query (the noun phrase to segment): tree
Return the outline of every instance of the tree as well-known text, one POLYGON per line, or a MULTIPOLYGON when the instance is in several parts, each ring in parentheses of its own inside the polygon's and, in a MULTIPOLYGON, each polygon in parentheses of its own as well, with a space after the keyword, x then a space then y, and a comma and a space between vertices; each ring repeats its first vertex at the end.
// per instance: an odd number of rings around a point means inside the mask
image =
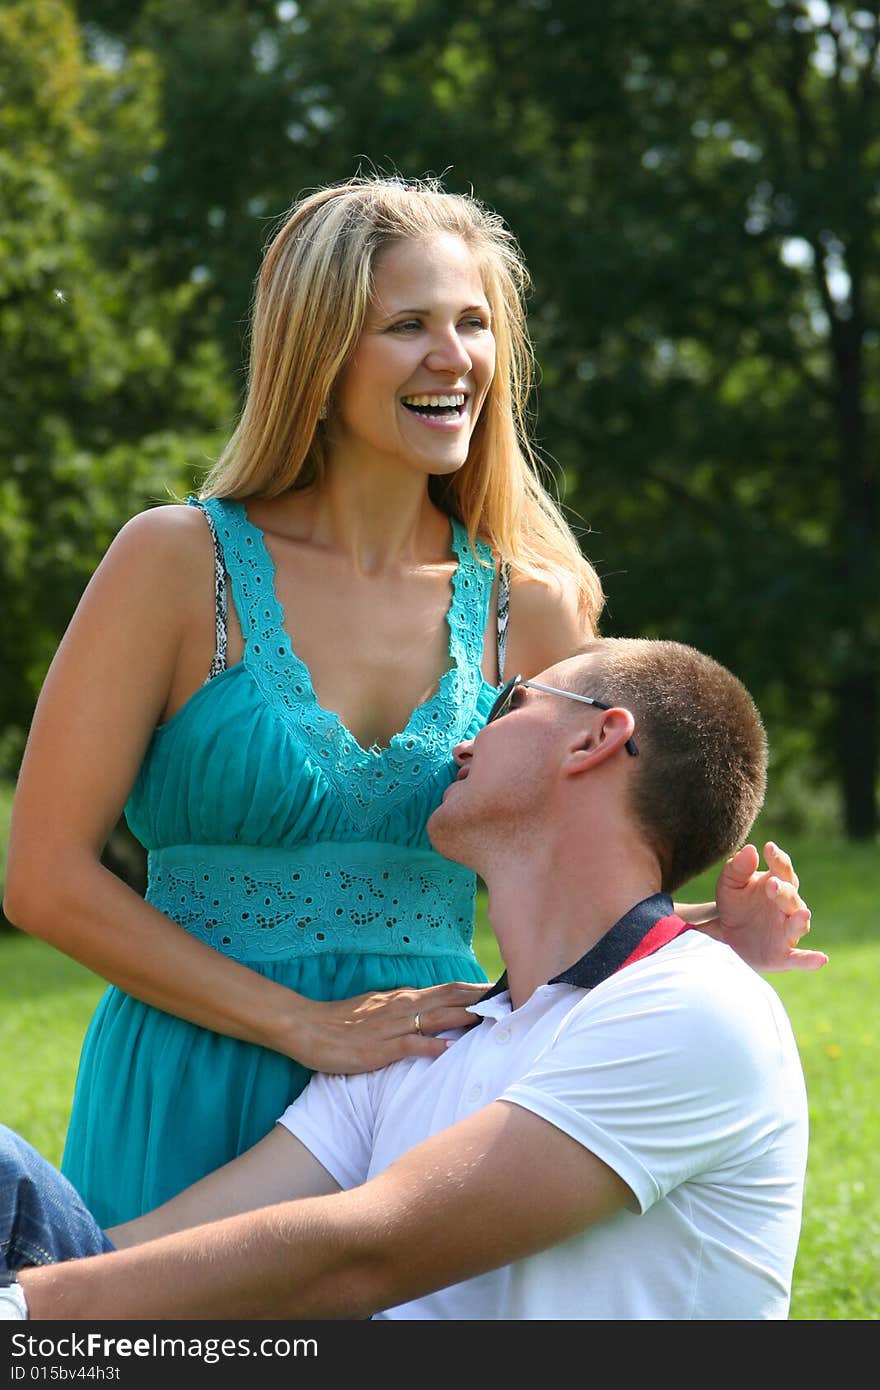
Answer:
POLYGON ((788 731, 812 742, 816 764, 834 774, 841 789, 848 835, 869 839, 877 830, 878 689, 877 458, 878 246, 878 18, 875 10, 817 0, 672 0, 660 7, 642 0, 587 4, 576 0, 282 0, 281 4, 84 0, 79 9, 93 52, 112 37, 129 61, 149 53, 161 94, 165 142, 151 157, 152 178, 124 181, 129 241, 169 293, 193 275, 204 289, 185 317, 193 336, 223 345, 231 372, 241 366, 242 327, 262 244, 274 220, 301 190, 371 165, 391 172, 444 174, 448 188, 473 188, 506 217, 523 244, 535 281, 531 321, 542 371, 535 430, 564 483, 566 501, 586 523, 583 545, 604 575, 609 598, 605 631, 661 633, 692 641, 732 665, 755 691, 784 748, 788 731))
POLYGON ((636 0, 605 6, 536 0, 513 4, 350 4, 341 8, 315 0, 300 6, 303 40, 330 93, 326 168, 365 148, 410 171, 452 165, 450 185, 474 184, 518 230, 537 283, 532 321, 543 371, 538 427, 567 480, 569 502, 597 529, 584 544, 607 573, 610 630, 666 632, 706 647, 741 671, 777 721, 807 728, 842 789, 847 834, 858 839, 877 834, 879 616, 876 358, 880 293, 876 186, 880 162, 878 15, 854 4, 767 0, 708 6, 689 0, 658 7, 636 0))
POLYGON ((39 686, 58 639, 92 570, 118 527, 133 511, 167 497, 169 487, 184 488, 203 460, 211 431, 227 423, 233 402, 211 342, 186 339, 181 327, 193 313, 201 291, 185 278, 175 285, 157 280, 149 252, 134 243, 126 217, 131 188, 141 181, 162 140, 157 109, 158 77, 155 60, 145 51, 131 51, 121 60, 108 51, 99 62, 86 54, 72 8, 61 0, 29 0, 0 9, 0 348, 5 365, 0 377, 0 580, 0 749, 7 772, 14 770, 39 686))

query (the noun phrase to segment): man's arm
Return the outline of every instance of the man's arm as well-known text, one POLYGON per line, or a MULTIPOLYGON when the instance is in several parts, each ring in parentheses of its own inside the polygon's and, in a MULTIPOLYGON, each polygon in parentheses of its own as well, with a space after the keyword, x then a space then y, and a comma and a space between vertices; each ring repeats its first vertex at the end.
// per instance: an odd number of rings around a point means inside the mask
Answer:
POLYGON ((21 1272, 33 1319, 277 1319, 360 1318, 548 1248, 630 1203, 632 1191, 611 1168, 558 1128, 518 1105, 498 1101, 414 1148, 377 1177, 353 1190, 270 1206, 109 1254, 21 1272))
POLYGON ((117 1248, 122 1249, 225 1217, 297 1198, 323 1195, 338 1191, 339 1185, 308 1149, 288 1130, 277 1124, 265 1138, 243 1154, 205 1177, 159 1207, 138 1218, 107 1230, 107 1235, 117 1248))

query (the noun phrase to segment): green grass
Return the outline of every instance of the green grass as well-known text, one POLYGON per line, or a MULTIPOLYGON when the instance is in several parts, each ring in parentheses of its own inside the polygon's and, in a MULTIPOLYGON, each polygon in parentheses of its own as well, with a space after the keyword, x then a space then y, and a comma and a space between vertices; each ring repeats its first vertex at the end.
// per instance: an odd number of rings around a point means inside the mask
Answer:
POLYGON ((86 1026, 103 988, 103 982, 75 962, 42 943, 16 933, 0 935, 0 1054, 4 1059, 0 1080, 0 1119, 23 1134, 54 1162, 59 1162, 70 1107, 79 1052, 86 1026))
MULTIPOLYGON (((814 912, 810 943, 829 952, 830 964, 818 973, 771 976, 790 1014, 803 1060, 810 1099, 811 1143, 803 1230, 795 1273, 791 1317, 795 1320, 877 1320, 880 1316, 880 1190, 873 1179, 880 1149, 880 1087, 876 1062, 880 1030, 877 1002, 880 979, 880 945, 875 924, 880 893, 880 857, 875 846, 820 845, 786 842, 801 876, 802 892, 814 912)), ((0 1050, 4 1059, 0 1080, 0 1117, 34 1142, 53 1161, 60 1159, 82 1034, 103 986, 92 974, 42 944, 16 934, 0 934, 0 1050)), ((497 950, 488 925, 485 898, 480 895, 475 949, 492 977, 500 968, 497 950)), ((713 897, 714 874, 690 884, 682 899, 699 901, 713 897)))

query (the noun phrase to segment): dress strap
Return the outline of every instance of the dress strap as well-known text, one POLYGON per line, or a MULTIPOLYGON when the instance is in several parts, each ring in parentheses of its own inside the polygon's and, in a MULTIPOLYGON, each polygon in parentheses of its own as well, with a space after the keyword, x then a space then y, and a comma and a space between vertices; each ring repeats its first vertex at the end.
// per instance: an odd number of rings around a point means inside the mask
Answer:
POLYGON ((206 684, 227 668, 228 620, 227 577, 222 547, 220 543, 214 519, 208 507, 196 498, 190 497, 188 503, 199 508, 205 517, 211 534, 214 554, 215 623, 215 653, 204 684, 206 684))
POLYGON ((497 612, 497 643, 498 677, 499 685, 503 683, 506 657, 508 631, 511 567, 509 562, 502 560, 499 569, 497 612))
POLYGON ((459 562, 452 579, 453 598, 449 613, 449 618, 452 637, 451 652, 465 665, 479 672, 482 665, 484 635, 489 616, 491 597, 495 580, 496 567, 490 546, 478 537, 472 544, 465 525, 452 515, 452 545, 459 562))

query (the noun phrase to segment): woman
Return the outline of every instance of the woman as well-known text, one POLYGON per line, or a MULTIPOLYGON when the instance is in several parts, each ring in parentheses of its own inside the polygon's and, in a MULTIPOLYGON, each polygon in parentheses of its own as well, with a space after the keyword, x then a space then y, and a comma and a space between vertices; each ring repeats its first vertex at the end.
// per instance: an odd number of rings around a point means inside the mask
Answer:
MULTIPOLYGON (((508 671, 535 672, 566 656, 596 629, 601 586, 534 472, 522 428, 530 364, 521 305, 525 274, 512 239, 494 214, 435 185, 364 179, 324 189, 298 203, 264 256, 254 309, 249 389, 239 425, 196 502, 152 508, 123 526, 88 587, 44 682, 19 780, 10 841, 6 914, 111 981, 84 1041, 63 1168, 106 1227, 157 1205, 262 1137, 314 1070, 358 1071, 445 1046, 434 1034, 465 1023, 486 979, 471 950, 475 879, 431 850, 424 824, 454 772, 451 749, 479 729, 495 697, 505 648, 508 671), (100 865, 102 846, 122 810, 149 853, 150 882, 145 901, 100 865), (506 588, 498 598, 500 563, 512 566, 508 628, 506 588)), ((752 850, 719 888, 726 920, 787 962, 807 919, 784 855, 762 876, 752 850)))

